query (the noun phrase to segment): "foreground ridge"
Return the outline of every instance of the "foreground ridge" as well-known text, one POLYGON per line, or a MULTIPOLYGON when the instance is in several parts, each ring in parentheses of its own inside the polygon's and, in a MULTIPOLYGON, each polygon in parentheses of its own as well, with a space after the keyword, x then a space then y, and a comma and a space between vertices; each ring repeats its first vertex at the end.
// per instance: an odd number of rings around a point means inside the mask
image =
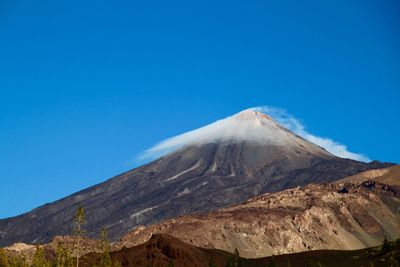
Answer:
POLYGON ((165 221, 159 224, 138 227, 130 233, 124 236, 117 246, 132 246, 146 241, 155 233, 169 234, 195 246, 220 249, 233 253, 237 248, 242 256, 253 258, 319 249, 340 249, 344 250, 357 249, 379 245, 386 235, 390 240, 400 237, 400 216, 398 212, 400 205, 400 188, 372 181, 365 181, 360 184, 340 184, 310 185, 287 190, 282 192, 265 194, 254 198, 242 204, 201 215, 187 215, 165 221))

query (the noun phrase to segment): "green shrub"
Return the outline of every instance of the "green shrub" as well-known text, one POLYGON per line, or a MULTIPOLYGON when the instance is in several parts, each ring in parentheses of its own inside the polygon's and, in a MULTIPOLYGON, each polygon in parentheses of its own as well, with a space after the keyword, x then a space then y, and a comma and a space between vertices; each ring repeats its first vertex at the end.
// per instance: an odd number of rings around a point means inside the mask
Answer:
POLYGON ((8 258, 6 254, 3 249, 0 248, 0 267, 8 267, 9 265, 8 258))
POLYGON ((39 246, 37 246, 36 249, 32 262, 32 267, 51 267, 50 261, 49 263, 45 257, 45 253, 43 247, 39 246))

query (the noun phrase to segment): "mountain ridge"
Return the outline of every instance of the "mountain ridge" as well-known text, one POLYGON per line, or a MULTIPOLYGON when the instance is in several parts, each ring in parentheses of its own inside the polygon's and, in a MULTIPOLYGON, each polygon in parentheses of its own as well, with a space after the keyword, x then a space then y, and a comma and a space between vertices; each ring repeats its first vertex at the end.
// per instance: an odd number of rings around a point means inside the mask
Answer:
POLYGON ((241 204, 220 209, 209 213, 185 215, 170 219, 157 224, 137 227, 116 243, 116 247, 126 246, 130 247, 147 241, 149 237, 155 234, 167 234, 198 247, 223 250, 232 253, 237 248, 242 256, 249 258, 254 258, 312 250, 329 249, 351 250, 380 245, 385 236, 394 240, 400 236, 400 217, 399 213, 400 199, 400 187, 383 184, 371 180, 355 184, 336 184, 310 185, 285 190, 280 192, 263 194, 248 200, 241 204))
POLYGON ((0 246, 18 242, 38 243, 49 241, 53 236, 70 234, 75 211, 81 206, 85 208, 87 215, 89 237, 97 236, 101 228, 106 227, 113 241, 137 225, 152 223, 184 214, 208 212, 220 208, 236 204, 263 193, 278 191, 312 182, 317 183, 330 182, 365 170, 386 167, 392 164, 375 162, 365 163, 336 157, 318 146, 298 136, 267 118, 251 111, 246 111, 243 116, 250 117, 250 123, 243 124, 243 119, 233 116, 216 124, 204 133, 205 139, 182 147, 175 151, 144 165, 116 176, 103 182, 18 216, 0 220, 0 246), (229 129, 214 141, 215 129, 229 129), (287 141, 290 145, 275 142, 276 138, 287 141), (238 121, 243 129, 236 131, 238 121), (237 133, 241 137, 251 139, 247 140, 238 139, 237 133), (204 142, 209 136, 213 137, 210 141, 204 142))

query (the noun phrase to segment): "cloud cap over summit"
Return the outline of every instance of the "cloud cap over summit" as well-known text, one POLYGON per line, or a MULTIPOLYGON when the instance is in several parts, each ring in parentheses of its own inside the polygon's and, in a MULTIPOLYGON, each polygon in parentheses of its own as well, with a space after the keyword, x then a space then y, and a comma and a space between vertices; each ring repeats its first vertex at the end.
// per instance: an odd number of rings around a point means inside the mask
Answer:
POLYGON ((188 145, 203 144, 223 141, 230 142, 250 141, 262 144, 266 143, 287 145, 291 143, 290 133, 281 130, 284 128, 290 131, 314 144, 323 148, 330 153, 336 156, 366 162, 371 161, 365 155, 351 152, 347 148, 346 146, 329 138, 317 136, 308 132, 303 124, 296 118, 284 109, 267 106, 260 106, 247 109, 228 117, 214 122, 202 127, 164 140, 143 152, 139 157, 142 159, 155 158, 166 154, 188 145))

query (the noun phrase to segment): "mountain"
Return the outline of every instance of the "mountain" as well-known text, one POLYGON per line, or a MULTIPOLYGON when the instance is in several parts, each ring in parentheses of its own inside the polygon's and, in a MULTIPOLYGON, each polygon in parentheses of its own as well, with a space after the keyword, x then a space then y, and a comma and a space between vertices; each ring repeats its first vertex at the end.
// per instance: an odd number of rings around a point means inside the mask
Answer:
POLYGON ((138 225, 154 223, 183 214, 207 212, 231 205, 237 204, 262 193, 278 191, 310 183, 320 183, 331 182, 362 171, 387 167, 393 165, 377 162, 366 163, 336 157, 318 146, 311 143, 282 127, 267 115, 251 110, 247 110, 181 136, 179 140, 171 139, 169 143, 180 143, 184 138, 185 144, 176 150, 149 163, 57 201, 44 205, 24 214, 14 217, 0 220, 0 245, 8 245, 16 242, 39 243, 48 242, 54 236, 71 234, 74 215, 78 207, 85 207, 87 221, 86 232, 89 237, 98 236, 100 229, 104 227, 108 229, 110 237, 115 240, 138 225))
POLYGON ((400 186, 400 165, 386 168, 371 170, 370 170, 356 174, 352 176, 344 178, 340 180, 336 181, 336 183, 358 183, 369 180, 373 180, 378 182, 387 184, 392 185, 400 186))
POLYGON ((236 248, 243 257, 254 258, 319 249, 332 249, 351 250, 380 245, 385 235, 390 239, 400 238, 400 188, 378 183, 371 181, 366 181, 358 185, 354 184, 340 185, 336 184, 312 185, 290 189, 281 192, 264 194, 256 197, 242 204, 226 208, 206 214, 186 215, 164 221, 158 224, 138 227, 133 231, 125 236, 116 244, 120 247, 137 245, 149 239, 152 234, 157 233, 172 235, 183 241, 199 247, 220 249, 233 253, 236 248))

